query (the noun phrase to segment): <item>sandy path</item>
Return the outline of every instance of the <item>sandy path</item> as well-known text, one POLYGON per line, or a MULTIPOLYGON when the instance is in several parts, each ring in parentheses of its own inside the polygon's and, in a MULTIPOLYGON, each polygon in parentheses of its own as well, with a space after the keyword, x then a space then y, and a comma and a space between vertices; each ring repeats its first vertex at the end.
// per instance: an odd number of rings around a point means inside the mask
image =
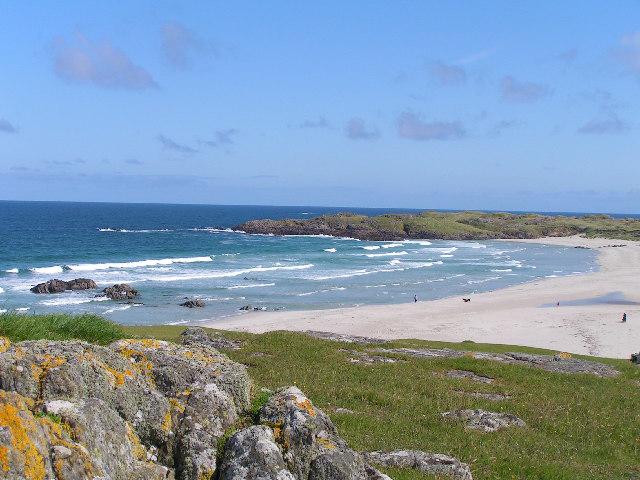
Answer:
POLYGON ((466 304, 458 297, 423 302, 392 305, 378 305, 336 309, 295 312, 253 312, 233 318, 209 321, 207 325, 215 328, 256 332, 276 330, 318 330, 386 338, 413 338, 450 341, 472 340, 478 342, 524 345, 607 357, 628 358, 631 353, 640 351, 640 242, 568 237, 536 239, 538 243, 573 246, 586 246, 598 250, 599 272, 567 277, 551 278, 485 293, 471 295, 472 301, 466 304), (639 304, 633 305, 609 304, 605 303, 574 306, 563 305, 568 302, 602 296, 620 291, 627 299, 639 304), (560 307, 542 307, 540 306, 560 301, 560 307), (621 323, 622 312, 627 312, 628 323, 621 323), (611 247, 612 244, 625 244, 625 247, 611 247))

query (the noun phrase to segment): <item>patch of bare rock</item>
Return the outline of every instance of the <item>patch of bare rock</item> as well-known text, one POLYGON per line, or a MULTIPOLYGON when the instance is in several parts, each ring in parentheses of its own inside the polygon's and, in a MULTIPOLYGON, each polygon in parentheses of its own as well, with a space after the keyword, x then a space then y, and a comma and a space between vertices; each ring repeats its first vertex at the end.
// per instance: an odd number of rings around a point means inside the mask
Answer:
POLYGON ((422 349, 398 348, 387 349, 379 347, 376 352, 380 353, 403 354, 418 358, 461 358, 466 357, 481 360, 495 361, 508 364, 519 365, 542 369, 553 372, 575 374, 579 373, 590 374, 602 377, 612 377, 620 374, 617 370, 605 364, 597 362, 575 358, 565 354, 553 355, 546 355, 511 352, 505 354, 454 350, 445 348, 441 349, 426 348, 422 349))
POLYGON ((441 454, 436 454, 413 450, 400 450, 391 452, 369 452, 364 454, 366 460, 370 463, 386 467, 403 468, 408 468, 416 470, 426 474, 437 475, 445 475, 457 480, 472 480, 471 470, 467 464, 461 462, 456 458, 441 454))
POLYGON ((473 372, 464 370, 451 370, 446 373, 447 377, 457 379, 467 379, 475 382, 489 384, 494 382, 494 379, 490 377, 479 375, 473 372))
POLYGON ((218 349, 224 349, 237 350, 242 347, 242 342, 240 341, 229 339, 218 333, 209 333, 200 327, 187 327, 180 335, 182 345, 203 345, 212 347, 218 349))
POLYGON ((318 331, 306 330, 304 333, 315 338, 348 343, 365 344, 381 344, 388 343, 388 340, 370 337, 352 335, 318 331))
POLYGON ((389 357, 380 355, 376 355, 361 351, 355 350, 339 349, 339 351, 349 354, 351 356, 347 359, 350 363, 371 365, 377 363, 397 363, 403 361, 396 358, 389 357))
POLYGON ((203 300, 199 299, 187 299, 186 301, 178 305, 183 307, 192 308, 201 308, 205 307, 205 303, 203 300))
POLYGON ((486 411, 481 409, 462 409, 459 410, 442 413, 442 417, 448 419, 462 421, 467 428, 478 430, 488 433, 512 426, 519 427, 525 427, 525 422, 513 414, 486 411))

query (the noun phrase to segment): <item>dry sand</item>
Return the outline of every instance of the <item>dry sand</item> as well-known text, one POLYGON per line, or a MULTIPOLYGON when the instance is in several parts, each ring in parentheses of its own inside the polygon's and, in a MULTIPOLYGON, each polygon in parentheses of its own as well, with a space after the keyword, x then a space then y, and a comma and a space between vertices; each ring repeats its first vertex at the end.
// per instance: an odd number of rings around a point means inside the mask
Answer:
POLYGON ((524 241, 567 246, 582 246, 597 249, 600 268, 597 272, 566 277, 550 278, 484 293, 469 295, 471 302, 466 303, 459 297, 405 304, 377 305, 325 310, 278 312, 252 312, 232 318, 207 322, 208 326, 222 329, 248 331, 257 333, 274 330, 317 330, 385 338, 412 338, 459 342, 467 339, 477 342, 523 345, 597 356, 624 358, 640 350, 640 242, 572 237, 538 239, 524 241), (593 303, 571 306, 570 302, 610 295, 618 291, 635 305, 604 303, 593 303), (628 323, 620 323, 623 312, 627 313, 628 323), (541 307, 552 303, 554 307, 541 307), (611 247, 615 244, 625 247, 611 247))

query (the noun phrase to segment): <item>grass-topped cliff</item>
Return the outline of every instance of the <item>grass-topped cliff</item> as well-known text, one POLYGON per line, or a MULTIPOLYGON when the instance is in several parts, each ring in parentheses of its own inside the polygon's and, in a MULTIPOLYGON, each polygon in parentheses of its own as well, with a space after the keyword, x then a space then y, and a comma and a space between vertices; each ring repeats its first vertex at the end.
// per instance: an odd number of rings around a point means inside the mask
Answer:
MULTIPOLYGON (((220 348, 233 360, 247 365, 252 382, 253 405, 265 402, 263 387, 273 390, 286 385, 296 385, 312 399, 315 405, 328 413, 340 433, 352 448, 360 451, 412 449, 451 455, 470 465, 475 480, 524 478, 537 479, 628 479, 640 476, 638 426, 640 368, 624 360, 590 358, 620 371, 618 376, 602 377, 586 374, 566 374, 479 358, 466 354, 457 358, 419 358, 401 354, 380 353, 377 348, 439 348, 500 354, 512 351, 549 354, 557 352, 513 346, 402 340, 381 344, 358 344, 324 340, 300 333, 276 332, 259 335, 208 330, 212 336, 225 336, 236 349, 220 348), (460 422, 444 419, 440 413, 458 409, 481 409, 515 414, 527 423, 525 427, 511 427, 490 434, 466 428, 460 422), (494 380, 490 383, 476 382, 468 378, 454 378, 447 374, 454 370, 470 372, 494 380), (486 394, 502 395, 502 400, 490 399, 486 394), (395 361, 379 361, 381 356, 395 361)), ((7 336, 14 342, 31 338, 79 339, 106 344, 120 338, 149 338, 178 342, 183 326, 120 327, 94 316, 94 328, 89 328, 89 317, 0 315, 0 336, 7 336)), ((394 480, 451 478, 428 476, 411 469, 392 469, 384 470, 394 480)))
POLYGON ((594 215, 575 217, 532 214, 490 213, 474 212, 440 212, 426 211, 419 214, 389 214, 371 217, 346 213, 326 215, 304 220, 252 220, 234 228, 250 233, 285 235, 317 235, 321 234, 357 238, 363 240, 400 240, 410 238, 422 238, 464 240, 537 238, 547 236, 569 236, 579 234, 590 237, 600 237, 616 239, 640 240, 640 219, 615 219, 606 215, 594 215))

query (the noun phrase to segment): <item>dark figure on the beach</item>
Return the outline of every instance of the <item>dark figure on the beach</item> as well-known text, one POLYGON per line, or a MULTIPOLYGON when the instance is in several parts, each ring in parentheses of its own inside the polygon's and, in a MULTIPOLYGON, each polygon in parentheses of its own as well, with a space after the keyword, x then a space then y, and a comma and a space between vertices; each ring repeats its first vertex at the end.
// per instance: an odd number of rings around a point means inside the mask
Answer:
POLYGON ((471 301, 471 299, 469 298, 463 298, 463 302, 464 302, 466 303, 471 301))
POLYGON ((622 323, 626 323, 627 319, 627 314, 625 313, 623 313, 622 319, 622 323))
POLYGON ((418 299, 417 300, 417 295, 414 295, 414 303, 417 303, 418 299))
POLYGON ((557 303, 557 307, 559 307, 560 306, 560 302, 558 301, 557 303))

